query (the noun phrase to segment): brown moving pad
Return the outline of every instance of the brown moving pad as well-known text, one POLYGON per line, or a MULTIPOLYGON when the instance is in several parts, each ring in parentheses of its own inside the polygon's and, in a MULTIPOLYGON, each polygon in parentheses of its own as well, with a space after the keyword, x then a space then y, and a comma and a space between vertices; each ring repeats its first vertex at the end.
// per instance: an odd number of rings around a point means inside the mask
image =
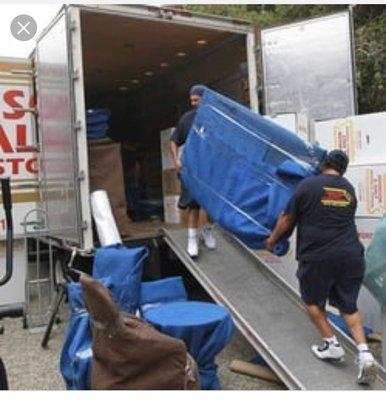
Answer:
POLYGON ((120 312, 111 297, 108 289, 99 282, 86 275, 82 274, 80 278, 86 305, 92 319, 93 344, 92 342, 93 356, 91 384, 91 389, 106 390, 116 389, 121 390, 170 390, 199 389, 199 383, 198 370, 195 362, 188 354, 183 341, 162 334, 144 321, 132 315, 120 312))
POLYGON ((119 232, 122 237, 130 236, 130 218, 127 216, 125 190, 121 154, 120 143, 113 142, 109 139, 101 139, 99 140, 88 140, 88 147, 89 167, 90 187, 90 191, 101 190, 106 190, 117 226, 119 232))

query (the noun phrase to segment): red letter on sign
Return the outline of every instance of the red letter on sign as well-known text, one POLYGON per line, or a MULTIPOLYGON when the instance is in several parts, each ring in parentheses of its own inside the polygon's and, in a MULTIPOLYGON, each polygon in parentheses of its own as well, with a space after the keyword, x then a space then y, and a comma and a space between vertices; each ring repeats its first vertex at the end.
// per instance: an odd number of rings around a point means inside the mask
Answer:
POLYGON ((7 159, 6 161, 11 163, 12 167, 12 174, 16 174, 15 175, 19 174, 19 164, 25 160, 21 158, 16 158, 14 159, 7 159))
POLYGON ((27 138, 26 125, 17 125, 16 127, 16 131, 17 143, 16 152, 37 152, 37 148, 33 146, 27 146, 27 138))
POLYGON ((1 125, 0 126, 0 147, 3 151, 5 153, 13 153, 13 149, 12 146, 7 137, 6 134, 1 125))
MULTIPOLYGON (((5 103, 9 105, 12 108, 18 108, 23 106, 14 99, 17 97, 24 97, 24 93, 22 91, 18 90, 12 90, 4 93, 4 99, 5 103)), ((3 112, 3 115, 5 119, 19 119, 23 117, 24 115, 24 111, 14 111, 11 113, 3 112)))
POLYGON ((31 159, 26 162, 26 170, 30 173, 34 174, 38 172, 37 165, 37 159, 36 157, 31 159))

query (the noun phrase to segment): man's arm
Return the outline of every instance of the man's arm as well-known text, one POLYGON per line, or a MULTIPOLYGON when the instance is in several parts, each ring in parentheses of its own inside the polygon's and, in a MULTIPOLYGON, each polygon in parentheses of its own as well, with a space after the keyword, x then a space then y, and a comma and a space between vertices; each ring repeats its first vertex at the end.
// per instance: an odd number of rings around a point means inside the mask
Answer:
POLYGON ((291 214, 286 213, 282 213, 279 218, 270 236, 266 241, 266 246, 267 250, 272 251, 274 246, 279 241, 282 236, 293 228, 294 221, 295 219, 293 215, 291 214))

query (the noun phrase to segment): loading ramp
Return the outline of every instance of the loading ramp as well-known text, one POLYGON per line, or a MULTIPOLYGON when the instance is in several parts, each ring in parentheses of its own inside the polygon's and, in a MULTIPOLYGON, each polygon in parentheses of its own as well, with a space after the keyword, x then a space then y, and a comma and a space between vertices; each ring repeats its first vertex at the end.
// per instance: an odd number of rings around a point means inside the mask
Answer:
POLYGON ((361 386, 356 383, 357 367, 355 363, 356 348, 353 342, 347 336, 337 329, 336 334, 346 350, 345 362, 339 363, 326 363, 319 360, 311 353, 310 345, 320 340, 317 332, 307 316, 298 294, 272 269, 234 237, 220 230, 216 230, 217 249, 202 251, 198 259, 192 260, 185 251, 186 243, 186 229, 164 229, 164 240, 186 267, 216 302, 227 307, 230 311, 239 330, 257 352, 261 354, 267 363, 289 389, 306 390, 386 390, 386 372, 380 368, 376 381, 370 386, 361 386))

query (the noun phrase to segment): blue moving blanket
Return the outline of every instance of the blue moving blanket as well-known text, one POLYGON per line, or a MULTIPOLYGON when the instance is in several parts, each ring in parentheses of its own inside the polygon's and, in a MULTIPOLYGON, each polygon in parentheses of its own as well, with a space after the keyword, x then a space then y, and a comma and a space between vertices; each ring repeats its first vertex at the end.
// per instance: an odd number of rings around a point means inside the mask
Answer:
MULTIPOLYGON (((91 386, 92 338, 91 324, 90 317, 84 302, 82 288, 79 283, 71 283, 67 285, 70 313, 66 333, 64 338, 60 361, 60 369, 68 390, 88 390, 91 386)), ((148 255, 148 249, 144 247, 132 248, 126 248, 120 245, 98 248, 94 257, 93 270, 93 277, 101 281, 109 290, 115 301, 121 310, 127 312, 135 312, 139 306, 140 298, 140 288, 144 261, 148 255)))
MULTIPOLYGON (((280 214, 286 206, 297 184, 303 179, 317 173, 319 164, 326 152, 318 147, 305 142, 291 132, 268 119, 257 114, 244 106, 209 89, 206 89, 183 151, 182 159, 183 167, 181 173, 184 184, 195 199, 219 225, 232 233, 253 250, 264 248, 264 241, 270 234, 280 214)), ((284 254, 289 243, 284 238, 276 250, 277 254, 284 254)))

